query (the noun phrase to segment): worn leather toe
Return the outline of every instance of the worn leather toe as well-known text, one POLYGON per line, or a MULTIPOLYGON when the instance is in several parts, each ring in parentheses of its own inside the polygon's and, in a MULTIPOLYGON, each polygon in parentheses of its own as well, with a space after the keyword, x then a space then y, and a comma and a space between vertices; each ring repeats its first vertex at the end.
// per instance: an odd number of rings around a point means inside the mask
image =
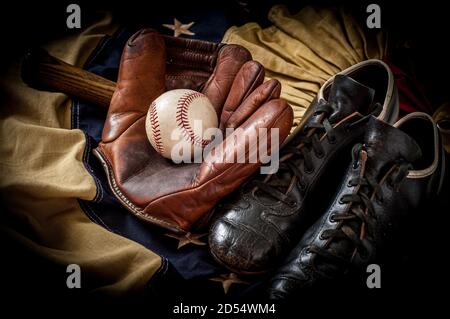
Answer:
POLYGON ((227 218, 222 218, 212 225, 211 232, 212 236, 209 237, 210 248, 213 256, 223 265, 233 271, 244 274, 257 273, 265 272, 268 264, 270 264, 271 256, 275 256, 275 252, 271 251, 273 246, 265 236, 254 229, 250 225, 227 218))

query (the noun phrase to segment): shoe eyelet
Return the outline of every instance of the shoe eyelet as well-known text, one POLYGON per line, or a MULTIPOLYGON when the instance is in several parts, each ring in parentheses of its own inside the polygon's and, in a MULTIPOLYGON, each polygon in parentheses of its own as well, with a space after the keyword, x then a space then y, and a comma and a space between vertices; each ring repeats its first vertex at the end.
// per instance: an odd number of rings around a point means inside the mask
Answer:
POLYGON ((346 204, 344 203, 342 198, 343 197, 339 198, 338 203, 342 205, 346 204))
POLYGON ((328 142, 331 144, 335 144, 336 142, 336 138, 333 136, 328 138, 328 142))
POLYGON ((325 156, 325 152, 317 152, 319 153, 315 153, 315 155, 317 158, 321 159, 325 156))
POLYGON ((313 168, 309 170, 307 169, 305 169, 305 172, 306 174, 310 174, 314 172, 314 168, 313 168))
POLYGON ((359 255, 361 259, 366 260, 369 256, 367 252, 362 252, 358 251, 359 255))
POLYGON ((290 207, 295 207, 296 205, 296 201, 294 200, 289 200, 286 204, 290 207))
POLYGON ((353 186, 349 180, 347 183, 347 187, 352 188, 354 187, 354 184, 353 186))
POLYGON ((306 189, 306 185, 303 183, 299 181, 298 180, 297 184, 300 190, 303 191, 306 189))
POLYGON ((331 223, 335 223, 338 221, 334 218, 336 217, 336 213, 335 212, 331 214, 330 213, 329 220, 331 223))
POLYGON ((322 240, 326 240, 326 238, 324 238, 323 233, 322 231, 319 236, 319 239, 322 240))

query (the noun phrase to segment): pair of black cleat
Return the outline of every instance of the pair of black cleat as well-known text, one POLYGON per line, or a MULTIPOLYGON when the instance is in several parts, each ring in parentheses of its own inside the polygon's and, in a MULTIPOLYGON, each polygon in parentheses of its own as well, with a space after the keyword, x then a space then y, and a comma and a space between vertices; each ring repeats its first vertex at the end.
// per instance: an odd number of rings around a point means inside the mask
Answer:
POLYGON ((439 192, 444 174, 443 150, 437 128, 431 117, 423 113, 412 113, 395 122, 398 116, 398 97, 392 73, 386 64, 378 60, 368 60, 353 66, 334 76, 324 84, 296 130, 280 152, 280 169, 274 175, 255 175, 237 192, 217 207, 219 217, 212 225, 209 238, 211 253, 222 264, 237 274, 246 275, 273 272, 269 292, 271 298, 283 299, 300 289, 325 278, 335 278, 353 268, 361 268, 378 261, 391 237, 411 213, 439 192))

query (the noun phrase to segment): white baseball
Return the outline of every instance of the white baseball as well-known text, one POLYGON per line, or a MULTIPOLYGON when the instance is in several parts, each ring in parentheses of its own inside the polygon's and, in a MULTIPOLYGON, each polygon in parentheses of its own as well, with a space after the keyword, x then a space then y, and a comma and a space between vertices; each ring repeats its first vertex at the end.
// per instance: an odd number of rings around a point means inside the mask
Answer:
POLYGON ((191 149, 191 156, 194 151, 194 146, 205 147, 210 141, 203 138, 205 129, 218 127, 218 120, 216 112, 208 97, 201 93, 187 89, 175 89, 164 93, 151 103, 146 119, 146 132, 149 140, 154 149, 160 154, 166 158, 171 158, 171 153, 174 146, 178 143, 185 143, 186 149, 191 149), (172 140, 174 130, 178 130, 179 140, 172 140), (194 121, 201 121, 200 131, 196 125, 194 130, 194 121))

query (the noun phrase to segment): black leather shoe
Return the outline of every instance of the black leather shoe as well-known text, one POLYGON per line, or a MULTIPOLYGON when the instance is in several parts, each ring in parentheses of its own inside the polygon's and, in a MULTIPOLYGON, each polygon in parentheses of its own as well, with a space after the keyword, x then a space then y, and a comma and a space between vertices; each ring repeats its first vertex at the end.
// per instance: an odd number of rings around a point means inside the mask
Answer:
POLYGON ((443 181, 444 171, 443 149, 437 128, 431 117, 423 113, 412 113, 397 122, 394 127, 373 118, 367 123, 364 144, 356 144, 352 151, 353 160, 348 168, 333 202, 325 213, 310 228, 290 254, 284 264, 276 273, 271 281, 270 296, 275 299, 283 299, 293 294, 301 288, 310 286, 323 279, 339 277, 350 270, 363 269, 369 264, 382 261, 382 256, 386 253, 387 243, 392 244, 392 239, 395 234, 401 233, 403 225, 408 221, 408 217, 439 193, 443 181))
POLYGON ((305 230, 325 211, 349 161, 348 152, 355 142, 362 139, 368 118, 374 113, 381 120, 392 123, 396 120, 398 113, 398 99, 393 76, 387 65, 378 60, 369 60, 355 65, 331 78, 324 84, 296 130, 280 152, 280 166, 278 172, 272 175, 256 175, 231 197, 225 199, 216 209, 216 215, 220 216, 211 226, 209 240, 211 253, 220 263, 238 274, 256 274, 263 273, 275 267, 298 242, 305 230))

